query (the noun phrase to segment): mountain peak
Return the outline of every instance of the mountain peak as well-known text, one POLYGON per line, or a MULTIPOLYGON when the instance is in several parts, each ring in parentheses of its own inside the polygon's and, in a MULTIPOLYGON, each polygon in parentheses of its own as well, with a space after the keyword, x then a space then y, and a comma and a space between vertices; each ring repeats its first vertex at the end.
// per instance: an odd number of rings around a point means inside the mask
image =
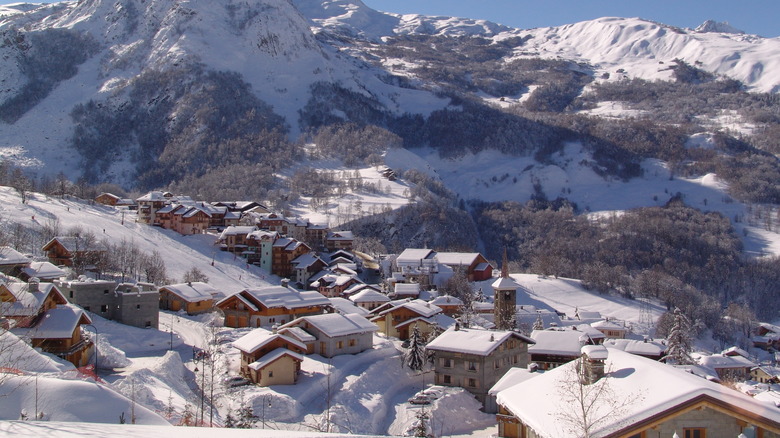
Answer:
POLYGON ((709 19, 694 29, 697 32, 705 33, 712 32, 720 33, 739 34, 745 34, 745 32, 732 26, 726 21, 722 22, 716 22, 715 20, 709 19))

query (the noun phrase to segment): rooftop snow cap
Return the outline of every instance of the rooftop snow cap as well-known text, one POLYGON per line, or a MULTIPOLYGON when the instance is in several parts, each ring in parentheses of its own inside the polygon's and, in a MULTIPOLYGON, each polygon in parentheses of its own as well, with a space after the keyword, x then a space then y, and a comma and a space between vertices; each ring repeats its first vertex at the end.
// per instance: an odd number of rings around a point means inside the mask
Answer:
POLYGON ((581 348, 581 354, 579 367, 580 379, 583 384, 588 385, 594 383, 605 376, 605 361, 608 356, 608 350, 602 345, 586 345, 581 348))

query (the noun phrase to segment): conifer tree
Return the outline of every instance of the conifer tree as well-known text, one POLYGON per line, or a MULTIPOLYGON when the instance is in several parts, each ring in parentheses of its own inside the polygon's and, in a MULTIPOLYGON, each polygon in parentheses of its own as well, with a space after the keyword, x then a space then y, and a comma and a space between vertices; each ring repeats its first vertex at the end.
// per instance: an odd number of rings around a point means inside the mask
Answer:
POLYGON ((544 324, 542 319, 541 314, 537 314, 537 318, 532 327, 533 330, 544 330, 544 324))
POLYGON ((426 350, 424 341, 420 332, 416 324, 415 324, 411 335, 409 339, 409 345, 404 360, 404 364, 412 370, 416 371, 420 371, 423 369, 426 359, 426 350))
POLYGON ((667 347, 665 359, 666 363, 679 365, 692 364, 693 360, 690 355, 692 349, 691 324, 689 320, 682 312, 679 308, 675 308, 673 316, 673 322, 667 340, 667 347))

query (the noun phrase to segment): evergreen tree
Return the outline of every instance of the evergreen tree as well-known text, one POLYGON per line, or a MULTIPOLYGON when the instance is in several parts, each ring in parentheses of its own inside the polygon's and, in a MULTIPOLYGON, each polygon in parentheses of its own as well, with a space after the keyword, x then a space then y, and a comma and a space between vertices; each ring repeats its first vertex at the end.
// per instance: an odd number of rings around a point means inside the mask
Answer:
POLYGON ((682 312, 679 308, 675 308, 673 316, 673 322, 667 340, 667 347, 665 359, 667 363, 680 365, 691 364, 693 361, 690 355, 692 348, 691 325, 690 321, 682 312))
POLYGON ((416 324, 415 324, 411 335, 409 339, 409 345, 404 358, 404 364, 412 370, 416 371, 420 371, 423 369, 426 359, 426 350, 424 341, 420 332, 416 324))
POLYGON ((236 428, 249 429, 253 428, 260 418, 254 414, 253 407, 251 403, 247 403, 242 400, 241 404, 237 412, 236 428))
POLYGON ((538 313, 537 318, 532 327, 533 330, 544 330, 544 324, 540 313, 539 315, 538 313))
POLYGON ((234 416, 233 410, 229 406, 226 416, 225 415, 224 426, 226 428, 236 428, 237 426, 237 420, 234 416))

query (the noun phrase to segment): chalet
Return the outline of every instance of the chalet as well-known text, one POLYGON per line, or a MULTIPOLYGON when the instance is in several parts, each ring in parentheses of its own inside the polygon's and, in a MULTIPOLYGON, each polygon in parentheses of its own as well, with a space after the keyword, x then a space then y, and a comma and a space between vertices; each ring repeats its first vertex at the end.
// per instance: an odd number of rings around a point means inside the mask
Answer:
MULTIPOLYGON (((439 252, 435 253, 439 264, 446 266, 454 272, 463 272, 469 282, 489 280, 492 276, 493 272, 493 267, 482 254, 478 253, 439 252)), ((441 267, 438 271, 442 272, 441 267)))
POLYGON ((605 320, 597 321, 589 324, 594 328, 603 333, 607 338, 616 339, 624 339, 629 330, 623 325, 617 323, 608 319, 605 320))
POLYGON ((750 375, 750 379, 757 382, 762 383, 776 384, 780 383, 780 367, 776 366, 758 366, 751 369, 750 375))
POLYGON ((668 365, 624 352, 600 347, 584 350, 580 359, 498 392, 498 436, 507 438, 577 436, 582 434, 571 421, 566 422, 567 412, 575 412, 578 408, 576 397, 561 396, 562 392, 572 392, 565 388, 595 385, 608 385, 614 403, 596 403, 591 417, 604 419, 592 424, 587 436, 598 438, 671 437, 675 435, 682 437, 730 438, 738 435, 767 438, 780 436, 780 411, 739 392, 668 365), (619 409, 614 408, 615 403, 620 403, 619 409))
POLYGON ((257 202, 251 201, 231 201, 227 202, 217 202, 213 203, 214 206, 219 207, 225 207, 229 211, 235 213, 239 213, 254 212, 262 214, 266 214, 271 212, 269 208, 257 202))
POLYGON ((67 298, 70 302, 78 305, 85 310, 97 314, 104 318, 128 325, 144 328, 157 328, 159 323, 159 294, 155 286, 144 283, 133 284, 127 283, 118 284, 113 281, 88 279, 83 277, 79 280, 73 280, 59 279, 54 281, 55 285, 67 298))
POLYGON ((753 341, 755 347, 768 350, 771 349, 780 350, 780 326, 766 323, 760 323, 756 329, 753 341))
POLYGON ((353 245, 354 237, 353 233, 350 231, 331 231, 333 232, 328 232, 325 238, 325 246, 328 251, 345 250, 351 250, 353 245))
POLYGON ((220 234, 216 242, 222 251, 227 251, 236 254, 243 254, 248 249, 247 240, 249 235, 258 229, 254 226, 227 226, 220 234))
POLYGON ((536 363, 541 370, 546 370, 551 369, 572 361, 580 357, 582 347, 586 345, 593 345, 594 343, 588 335, 578 330, 568 329, 548 329, 546 330, 533 330, 530 337, 535 341, 535 345, 529 347, 530 358, 531 362, 536 363))
POLYGON ((288 278, 292 277, 294 267, 291 261, 302 255, 311 252, 311 248, 304 243, 291 238, 283 237, 275 240, 271 246, 272 260, 270 273, 283 278, 288 278))
POLYGON ((110 206, 123 207, 127 207, 132 210, 136 208, 136 204, 134 200, 120 197, 111 193, 102 193, 95 198, 95 202, 101 204, 110 206))
POLYGON ((314 282, 311 283, 311 287, 315 288, 323 295, 327 297, 334 297, 341 296, 349 287, 363 283, 356 275, 350 275, 331 273, 326 271, 322 271, 321 275, 317 275, 311 278, 314 282))
POLYGON ((33 278, 37 278, 39 281, 50 282, 65 276, 68 274, 62 269, 49 262, 30 262, 28 266, 21 268, 21 272, 19 273, 18 278, 24 281, 28 281, 33 278))
POLYGON ((216 305, 225 315, 225 327, 269 327, 275 324, 283 324, 299 317, 320 314, 330 305, 328 299, 315 291, 299 291, 291 287, 279 286, 255 288, 246 289, 222 299, 216 305))
POLYGON ((393 291, 391 294, 391 298, 396 299, 415 299, 419 298, 421 289, 420 284, 416 283, 394 283, 393 291))
POLYGON ((454 325, 455 321, 443 314, 441 308, 421 300, 404 299, 392 301, 373 310, 374 316, 369 320, 379 326, 379 331, 390 337, 396 337, 402 340, 407 340, 414 324, 417 324, 418 328, 423 335, 427 336, 437 331, 446 329, 454 325))
POLYGON ((4 274, 13 275, 17 273, 29 264, 31 260, 11 247, 7 246, 2 246, 0 249, 0 272, 4 274))
POLYGON ((493 267, 484 256, 478 253, 438 252, 428 249, 419 249, 407 248, 397 256, 393 263, 393 271, 403 274, 407 280, 435 284, 443 283, 455 272, 462 272, 469 282, 489 280, 493 274, 493 267), (441 273, 441 278, 436 278, 441 273))
POLYGON ((367 310, 371 311, 384 304, 390 302, 390 298, 375 288, 365 285, 365 287, 359 292, 349 295, 349 299, 358 306, 367 310))
POLYGON ((159 302, 159 308, 165 310, 178 311, 183 310, 190 315, 194 315, 212 310, 216 301, 224 297, 223 293, 217 290, 205 282, 190 282, 161 286, 159 290, 160 297, 159 302))
POLYGON ((324 224, 314 224, 308 223, 305 229, 305 241, 317 246, 318 247, 325 247, 325 238, 328 234, 329 230, 328 226, 324 224))
POLYGON ((80 308, 74 305, 66 304, 47 310, 41 317, 34 326, 30 327, 12 329, 12 333, 22 338, 29 339, 33 348, 39 348, 45 352, 53 354, 79 367, 84 366, 88 363, 92 352, 93 344, 82 332, 81 326, 93 323, 88 315, 80 308))
POLYGON ((78 236, 59 236, 52 239, 42 247, 42 251, 46 252, 49 262, 58 266, 66 266, 71 267, 75 265, 87 267, 94 264, 105 254, 106 250, 95 241, 78 236))
POLYGON ((32 282, 28 283, 16 282, 0 282, 0 303, 1 315, 9 321, 11 327, 33 327, 46 311, 56 308, 59 305, 68 305, 68 300, 54 284, 32 282))
POLYGON ((433 283, 434 276, 438 273, 438 262, 436 258, 436 252, 429 249, 421 249, 407 248, 396 257, 392 263, 392 272, 400 275, 403 280, 413 282, 429 284, 433 283))
POLYGON ((136 199, 136 204, 138 205, 137 222, 153 225, 159 225, 157 217, 157 211, 170 203, 173 196, 170 192, 152 191, 136 199))
POLYGON ((477 329, 462 329, 456 324, 454 328, 449 329, 428 343, 426 347, 427 351, 433 352, 435 367, 435 384, 446 386, 459 386, 472 393, 481 403, 485 403, 489 389, 512 367, 526 367, 528 363, 528 345, 535 342, 531 339, 513 331, 492 331, 477 329))
POLYGON ((292 280, 301 285, 306 285, 310 283, 310 279, 316 274, 322 271, 326 266, 325 262, 319 257, 313 253, 306 253, 297 257, 291 261, 293 268, 293 275, 292 280))
POLYGON ((280 237, 278 233, 271 231, 257 230, 248 234, 246 241, 247 249, 245 254, 247 262, 258 265, 265 270, 270 273, 272 269, 273 255, 273 243, 280 237))
POLYGON ((316 338, 311 352, 328 358, 344 354, 356 354, 372 348, 373 344, 373 334, 378 327, 359 314, 351 314, 329 313, 298 318, 280 327, 280 331, 289 328, 298 327, 316 338))
POLYGON ((667 347, 663 342, 647 339, 642 340, 622 339, 607 339, 602 343, 607 347, 617 349, 640 356, 659 361, 665 357, 667 347))
POLYGON ((749 378, 752 369, 756 367, 758 364, 740 355, 735 356, 731 356, 720 354, 715 354, 711 355, 695 355, 696 362, 703 367, 715 371, 720 380, 733 381, 743 381, 749 378))
POLYGON ((441 308, 444 314, 453 317, 463 312, 463 308, 464 304, 462 300, 456 297, 449 295, 441 295, 428 302, 441 308))
POLYGON ((300 371, 300 366, 303 359, 302 355, 306 350, 306 346, 300 342, 287 336, 261 328, 256 328, 232 343, 232 345, 241 352, 240 374, 254 383, 262 386, 294 384, 300 371))

